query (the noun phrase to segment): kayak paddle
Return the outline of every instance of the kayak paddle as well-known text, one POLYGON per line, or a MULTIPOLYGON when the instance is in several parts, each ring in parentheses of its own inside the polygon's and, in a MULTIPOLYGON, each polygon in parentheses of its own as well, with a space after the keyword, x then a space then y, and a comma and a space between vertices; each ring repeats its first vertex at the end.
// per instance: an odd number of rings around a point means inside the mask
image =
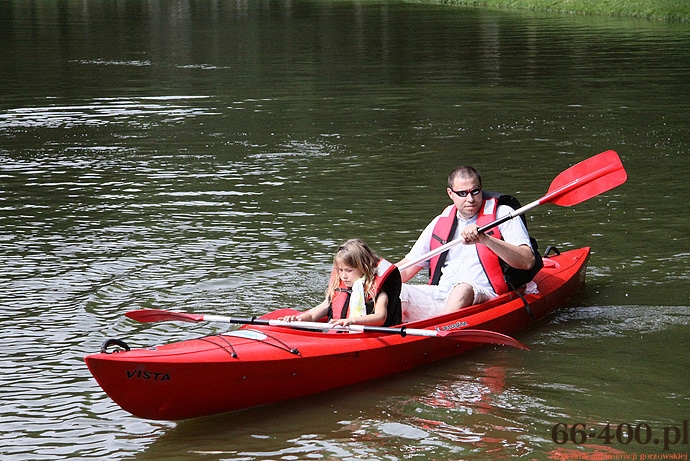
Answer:
POLYGON ((365 332, 391 334, 432 337, 445 338, 474 343, 485 343, 503 345, 528 350, 526 346, 512 337, 494 331, 472 329, 450 330, 440 330, 418 329, 404 327, 384 327, 357 325, 352 325, 344 327, 322 322, 288 321, 272 319, 248 318, 238 318, 207 314, 194 314, 154 309, 143 309, 126 312, 125 316, 138 322, 147 323, 163 321, 205 322, 220 322, 224 323, 258 325, 274 326, 303 329, 309 329, 324 330, 337 329, 365 332))
MULTIPOLYGON (((512 212, 507 215, 479 228, 478 232, 482 233, 509 220, 521 215, 538 206, 545 203, 551 203, 561 206, 570 206, 578 204, 624 183, 627 179, 627 174, 617 153, 612 150, 608 150, 578 163, 561 172, 552 182, 546 195, 535 201, 512 212)), ((449 242, 429 252, 414 260, 400 266, 399 270, 403 270, 438 255, 463 242, 461 238, 449 242)))

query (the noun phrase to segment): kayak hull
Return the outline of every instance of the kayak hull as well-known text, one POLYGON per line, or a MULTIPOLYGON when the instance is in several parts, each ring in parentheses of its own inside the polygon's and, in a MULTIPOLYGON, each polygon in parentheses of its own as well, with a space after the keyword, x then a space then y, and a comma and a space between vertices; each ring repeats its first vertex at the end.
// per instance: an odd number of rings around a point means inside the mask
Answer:
MULTIPOLYGON (((475 343, 450 338, 329 330, 311 331, 275 326, 246 325, 232 332, 152 347, 109 353, 105 350, 86 356, 85 361, 94 378, 111 399, 126 411, 143 418, 159 420, 180 420, 237 410, 317 393, 411 369, 443 358, 458 355, 479 345, 475 343)), ((489 330, 507 334, 526 328, 564 304, 583 289, 590 248, 580 248, 545 259, 545 266, 536 277, 537 293, 524 294, 524 300, 513 292, 483 304, 467 307, 459 312, 408 324, 409 328, 454 330, 467 328, 489 330)), ((290 310, 278 310, 261 318, 277 318, 290 310)))

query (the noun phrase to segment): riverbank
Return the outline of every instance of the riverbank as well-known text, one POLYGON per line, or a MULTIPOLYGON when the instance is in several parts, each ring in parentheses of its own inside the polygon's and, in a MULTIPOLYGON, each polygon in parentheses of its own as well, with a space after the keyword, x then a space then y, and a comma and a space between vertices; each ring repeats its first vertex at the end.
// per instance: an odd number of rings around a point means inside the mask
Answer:
POLYGON ((690 22, 690 1, 686 0, 424 0, 430 3, 438 3, 485 7, 492 8, 504 8, 527 9, 537 11, 577 14, 631 17, 655 20, 681 22, 690 22))

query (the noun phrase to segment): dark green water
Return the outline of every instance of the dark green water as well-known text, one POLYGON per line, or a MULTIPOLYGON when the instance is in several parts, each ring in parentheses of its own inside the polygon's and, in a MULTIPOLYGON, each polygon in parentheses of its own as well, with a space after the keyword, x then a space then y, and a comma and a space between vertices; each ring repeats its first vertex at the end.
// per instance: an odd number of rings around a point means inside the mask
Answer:
POLYGON ((390 459, 579 459, 598 450, 610 457, 689 453, 682 439, 665 450, 661 436, 689 419, 690 278, 687 198, 690 166, 690 30, 686 25, 382 2, 256 1, 29 2, 0 0, 0 303, 4 350, 0 358, 0 455, 5 459, 390 459), (446 205, 445 176, 458 163, 480 168, 487 188, 514 193, 524 204, 544 196, 553 177, 575 163, 610 148, 619 152, 629 176, 627 184, 570 209, 545 204, 529 214, 529 229, 543 247, 592 247, 587 289, 578 300, 518 337, 532 349, 530 353, 491 347, 406 374, 315 397, 227 415, 178 423, 154 422, 132 417, 106 398, 81 360, 113 335, 140 347, 217 331, 220 325, 135 324, 122 317, 127 310, 148 307, 228 314, 260 314, 278 307, 306 308, 320 301, 335 245, 359 236, 392 261, 402 258, 425 224, 446 205), (555 444, 551 429, 558 424, 613 427, 614 438, 555 444), (653 439, 616 440, 614 430, 622 424, 653 430, 653 439))

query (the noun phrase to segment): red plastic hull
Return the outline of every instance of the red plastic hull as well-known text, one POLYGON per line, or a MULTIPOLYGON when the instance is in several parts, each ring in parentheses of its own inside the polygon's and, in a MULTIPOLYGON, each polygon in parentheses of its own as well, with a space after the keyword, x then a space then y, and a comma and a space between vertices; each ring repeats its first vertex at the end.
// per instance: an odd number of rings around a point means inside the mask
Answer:
MULTIPOLYGON (((478 345, 450 339, 354 332, 320 332, 252 325, 233 332, 143 349, 134 349, 125 352, 92 354, 85 358, 86 364, 101 387, 120 407, 137 416, 149 419, 176 420, 211 415, 308 395, 388 375, 461 353, 478 345)), ((529 326, 564 304, 583 288, 589 248, 581 248, 548 258, 536 279, 539 293, 526 295, 533 317, 529 315, 522 300, 511 292, 487 303, 469 307, 457 313, 409 324, 409 328, 466 328, 490 330, 508 334, 529 326)), ((280 315, 274 312, 265 317, 280 315)))

